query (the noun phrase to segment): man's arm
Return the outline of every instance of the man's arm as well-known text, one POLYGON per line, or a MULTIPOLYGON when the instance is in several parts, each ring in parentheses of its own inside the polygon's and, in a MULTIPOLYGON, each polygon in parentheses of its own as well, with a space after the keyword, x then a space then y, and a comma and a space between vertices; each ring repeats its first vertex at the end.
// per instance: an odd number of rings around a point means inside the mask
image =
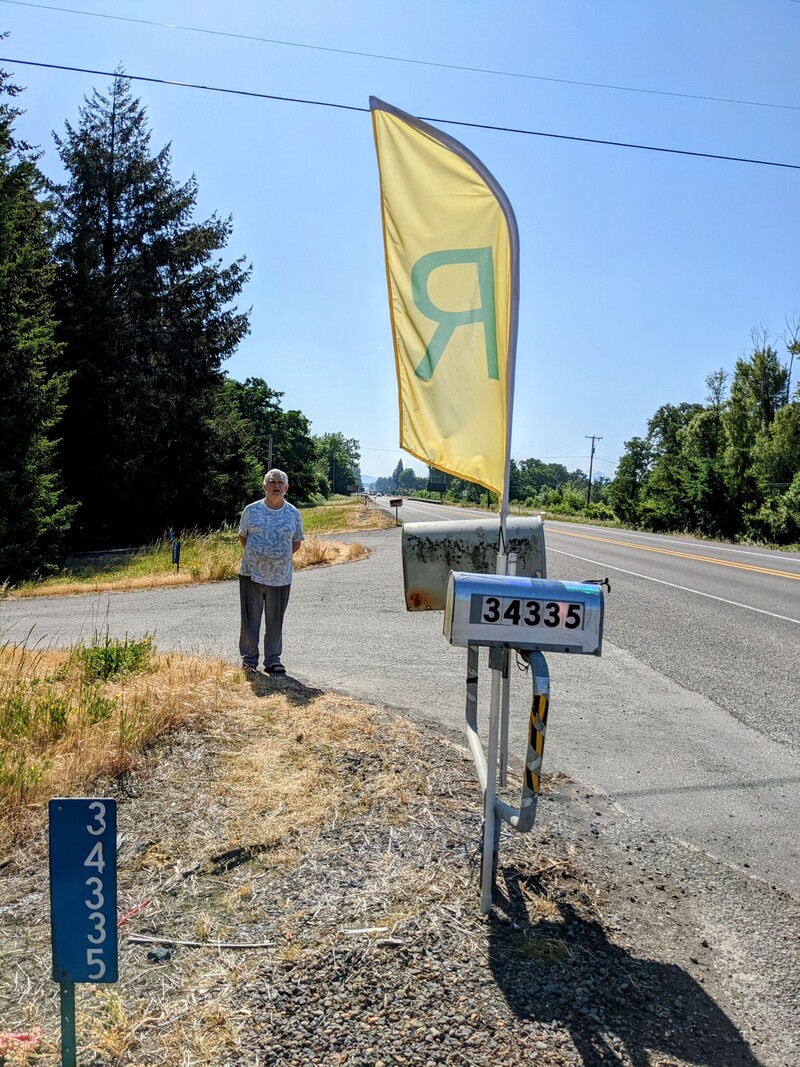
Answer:
POLYGON ((302 543, 302 541, 297 540, 292 542, 292 554, 296 553, 300 547, 302 543))
POLYGON ((247 535, 244 535, 240 534, 239 536, 239 540, 242 547, 246 546, 247 539, 247 535))

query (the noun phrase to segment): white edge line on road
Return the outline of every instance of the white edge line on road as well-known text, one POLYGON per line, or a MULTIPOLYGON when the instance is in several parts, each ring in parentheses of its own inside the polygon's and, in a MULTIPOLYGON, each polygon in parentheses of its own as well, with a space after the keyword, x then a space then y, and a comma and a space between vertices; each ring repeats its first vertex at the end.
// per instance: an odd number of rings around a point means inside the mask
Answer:
MULTIPOLYGON (((780 552, 760 552, 754 549, 749 549, 745 546, 730 545, 670 537, 666 535, 650 535, 635 531, 621 531, 614 528, 600 527, 575 523, 560 523, 562 527, 591 531, 596 534, 600 531, 609 535, 616 532, 625 535, 634 536, 646 541, 665 542, 687 548, 725 552, 750 558, 758 558, 771 559, 775 564, 776 558, 783 563, 800 563, 800 557, 790 555, 780 552)), ((547 526, 559 525, 558 520, 547 520, 547 526)), ((617 539, 609 536, 610 541, 617 539)))
POLYGON ((711 599, 722 603, 765 615, 780 620, 800 625, 800 620, 788 617, 720 597, 687 587, 621 568, 599 561, 552 548, 548 546, 547 553, 553 552, 596 565, 603 568, 620 572, 632 576, 711 599))

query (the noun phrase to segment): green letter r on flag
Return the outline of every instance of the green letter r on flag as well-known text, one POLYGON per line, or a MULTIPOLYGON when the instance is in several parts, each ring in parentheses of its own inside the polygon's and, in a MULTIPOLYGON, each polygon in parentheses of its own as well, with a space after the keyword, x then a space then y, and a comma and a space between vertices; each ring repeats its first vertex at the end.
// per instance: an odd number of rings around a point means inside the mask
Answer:
POLYGON ((424 380, 430 380, 455 330, 461 326, 482 322, 484 329, 488 378, 500 380, 497 345, 493 259, 491 246, 483 248, 442 250, 425 254, 413 265, 411 276, 413 301, 421 313, 438 324, 415 373, 424 380), (477 269, 481 302, 479 307, 458 311, 448 311, 434 306, 428 292, 428 279, 433 271, 443 266, 474 263, 477 269))

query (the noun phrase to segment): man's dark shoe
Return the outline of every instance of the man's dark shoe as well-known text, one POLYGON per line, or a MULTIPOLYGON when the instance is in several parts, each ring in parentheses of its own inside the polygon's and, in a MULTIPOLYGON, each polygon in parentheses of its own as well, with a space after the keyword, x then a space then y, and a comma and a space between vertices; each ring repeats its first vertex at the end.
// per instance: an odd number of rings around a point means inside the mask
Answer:
POLYGON ((265 673, 275 676, 286 676, 286 669, 282 663, 277 663, 265 667, 265 673))

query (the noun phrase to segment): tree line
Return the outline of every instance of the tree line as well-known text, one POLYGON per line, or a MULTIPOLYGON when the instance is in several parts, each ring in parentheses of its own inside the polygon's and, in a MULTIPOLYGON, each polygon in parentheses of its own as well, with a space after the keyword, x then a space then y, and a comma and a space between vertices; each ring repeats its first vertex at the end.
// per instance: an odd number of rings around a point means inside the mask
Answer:
MULTIPOLYGON (((509 499, 524 506, 552 511, 579 511, 589 497, 588 476, 581 470, 568 471, 563 464, 531 458, 519 461, 511 460, 509 499)), ((427 477, 418 476, 412 468, 404 466, 401 458, 390 476, 375 478, 373 489, 386 493, 404 493, 456 503, 497 505, 497 496, 475 483, 446 474, 430 467, 427 477)), ((593 478, 591 496, 593 501, 600 500, 605 487, 611 482, 606 476, 599 474, 593 478)))
MULTIPOLYGON (((95 90, 55 143, 66 178, 51 183, 39 168, 42 153, 15 136, 20 89, 0 72, 0 582, 48 573, 59 566, 66 550, 141 544, 171 529, 211 529, 229 523, 245 502, 259 495, 264 471, 270 464, 289 471, 294 500, 310 502, 360 487, 360 442, 335 432, 316 437, 302 411, 282 407, 283 396, 260 378, 232 381, 222 368, 249 331, 249 312, 236 306, 251 273, 245 258, 223 261, 232 226, 230 217, 194 221, 198 190, 195 178, 181 184, 172 177, 169 145, 153 152, 145 111, 121 73, 104 93, 95 90)), ((800 541, 800 390, 791 388, 792 363, 800 351, 800 325, 793 325, 784 339, 786 362, 764 330, 754 331, 752 353, 708 377, 706 403, 663 404, 649 421, 645 435, 628 440, 613 480, 597 475, 591 486, 584 472, 530 458, 511 463, 510 498, 532 508, 612 519, 641 528, 788 544, 800 541)), ((375 485, 385 492, 416 492, 471 503, 497 503, 477 485, 433 471, 423 480, 400 462, 390 476, 375 485)))
POLYGON ((65 176, 61 183, 50 182, 38 167, 43 154, 15 135, 20 89, 0 70, 0 544, 0 582, 53 571, 67 550, 139 544, 160 536, 168 529, 210 529, 229 523, 247 501, 258 496, 268 463, 290 472, 293 499, 306 503, 359 484, 359 443, 336 432, 314 437, 308 419, 298 410, 283 410, 282 395, 260 378, 230 380, 222 367, 249 331, 250 312, 236 306, 251 273, 244 257, 226 263, 222 257, 233 227, 230 217, 194 221, 198 190, 195 178, 181 184, 172 177, 169 145, 153 152, 145 110, 121 73, 104 93, 95 90, 55 142, 65 176))
POLYGON ((731 375, 722 368, 708 376, 706 403, 665 404, 648 421, 646 435, 628 440, 607 497, 615 514, 625 523, 657 531, 681 531, 716 538, 737 539, 785 545, 800 542, 800 389, 790 387, 794 360, 800 353, 800 323, 790 324, 783 341, 788 361, 783 361, 765 329, 753 330, 751 353, 738 359, 731 375))
MULTIPOLYGON (((582 470, 568 471, 563 465, 534 459, 511 460, 509 499, 528 508, 609 521, 656 532, 679 532, 720 539, 787 545, 800 543, 800 386, 791 384, 794 359, 800 355, 800 321, 789 322, 782 342, 786 357, 782 360, 774 339, 761 327, 752 332, 750 353, 737 359, 732 372, 721 369, 706 377, 708 392, 705 403, 663 404, 648 421, 645 435, 628 439, 613 480, 599 473, 591 481, 582 470)), ((390 477, 376 479, 375 487, 385 492, 404 492, 462 503, 497 505, 497 498, 478 485, 430 469, 427 480, 399 462, 390 477)))

